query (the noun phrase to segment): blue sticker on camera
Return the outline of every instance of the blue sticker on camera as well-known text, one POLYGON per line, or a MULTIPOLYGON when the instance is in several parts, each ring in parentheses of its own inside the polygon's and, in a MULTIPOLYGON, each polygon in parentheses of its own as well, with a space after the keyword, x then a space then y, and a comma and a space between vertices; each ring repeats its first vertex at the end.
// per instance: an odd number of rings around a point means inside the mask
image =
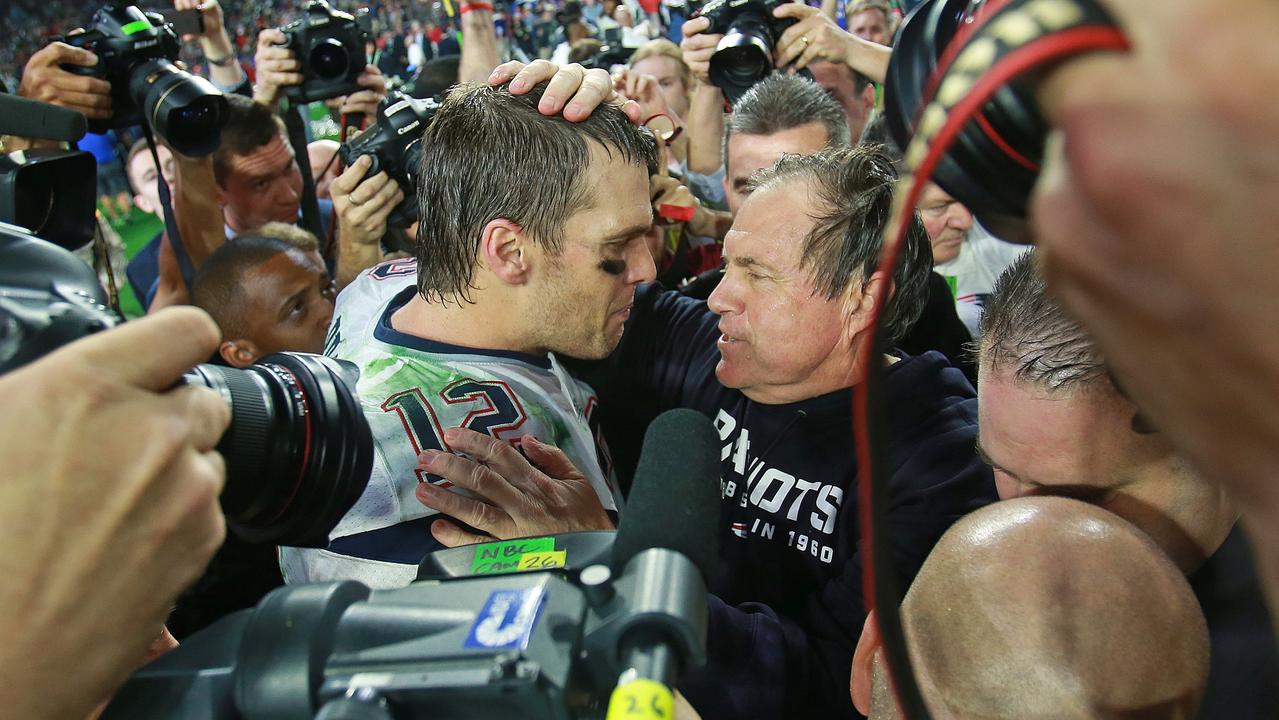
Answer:
POLYGON ((480 611, 465 640, 464 649, 525 649, 531 636, 545 601, 545 591, 542 586, 520 589, 496 590, 491 593, 480 611))

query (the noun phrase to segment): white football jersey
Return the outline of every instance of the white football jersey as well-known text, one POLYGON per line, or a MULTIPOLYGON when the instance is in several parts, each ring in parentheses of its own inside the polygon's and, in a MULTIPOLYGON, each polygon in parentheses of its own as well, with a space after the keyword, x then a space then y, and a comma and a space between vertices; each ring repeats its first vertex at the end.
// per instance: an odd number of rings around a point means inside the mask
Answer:
POLYGON ((514 442, 527 434, 560 448, 590 480, 606 509, 617 511, 621 500, 602 440, 590 422, 596 406, 595 394, 588 385, 573 378, 552 356, 459 347, 397 332, 391 326, 389 317, 415 294, 416 262, 398 259, 368 269, 339 295, 326 344, 326 355, 356 363, 361 373, 357 390, 375 442, 375 459, 368 487, 332 532, 326 549, 281 548, 281 568, 288 583, 354 579, 374 588, 398 588, 414 580, 422 555, 441 548, 428 531, 438 513, 419 502, 414 493, 418 483, 431 482, 448 487, 447 481, 418 469, 417 455, 425 449, 447 450, 442 440, 445 428, 464 427, 514 442))

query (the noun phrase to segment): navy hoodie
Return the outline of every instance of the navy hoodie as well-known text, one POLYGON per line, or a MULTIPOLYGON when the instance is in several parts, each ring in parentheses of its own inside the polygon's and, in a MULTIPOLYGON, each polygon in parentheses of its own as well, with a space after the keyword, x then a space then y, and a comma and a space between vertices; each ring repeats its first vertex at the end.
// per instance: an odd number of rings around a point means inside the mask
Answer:
MULTIPOLYGON (((713 420, 722 444, 719 566, 711 580, 707 667, 686 674, 680 688, 704 719, 855 717, 848 691, 851 658, 865 618, 861 589, 851 395, 847 389, 785 405, 763 405, 719 384, 713 371, 719 359, 717 318, 704 303, 651 285, 639 289, 622 343, 610 361, 607 380, 592 372, 613 429, 646 422, 654 413, 677 406, 699 410, 713 420)), ((975 393, 966 378, 937 352, 900 359, 886 370, 886 396, 891 425, 886 456, 890 487, 888 526, 902 588, 906 587, 941 534, 959 517, 996 499, 993 478, 974 450, 977 428, 975 393)))

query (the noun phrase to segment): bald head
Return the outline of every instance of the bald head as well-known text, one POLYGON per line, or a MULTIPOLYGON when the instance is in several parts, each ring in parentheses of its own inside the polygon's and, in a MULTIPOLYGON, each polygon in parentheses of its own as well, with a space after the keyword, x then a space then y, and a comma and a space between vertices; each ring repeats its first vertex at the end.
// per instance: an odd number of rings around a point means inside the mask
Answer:
MULTIPOLYGON (((1000 502, 973 513, 956 523, 937 544, 915 579, 903 603, 902 614, 913 661, 928 705, 938 720, 1017 718, 1193 718, 1206 682, 1208 667, 1207 627, 1195 597, 1181 572, 1147 537, 1119 517, 1088 504, 1063 498, 1037 497, 1000 502)), ((898 718, 879 660, 873 661, 870 718, 898 718)))

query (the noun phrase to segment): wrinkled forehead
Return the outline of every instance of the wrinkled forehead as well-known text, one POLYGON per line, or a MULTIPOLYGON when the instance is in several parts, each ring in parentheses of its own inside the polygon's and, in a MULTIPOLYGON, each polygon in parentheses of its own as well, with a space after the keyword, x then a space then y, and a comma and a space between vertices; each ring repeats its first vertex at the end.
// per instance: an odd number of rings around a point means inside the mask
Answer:
POLYGON ((281 172, 290 166, 294 158, 293 148, 284 140, 282 135, 276 134, 269 143, 246 154, 232 156, 230 163, 230 168, 233 173, 250 177, 260 177, 272 175, 281 172))

